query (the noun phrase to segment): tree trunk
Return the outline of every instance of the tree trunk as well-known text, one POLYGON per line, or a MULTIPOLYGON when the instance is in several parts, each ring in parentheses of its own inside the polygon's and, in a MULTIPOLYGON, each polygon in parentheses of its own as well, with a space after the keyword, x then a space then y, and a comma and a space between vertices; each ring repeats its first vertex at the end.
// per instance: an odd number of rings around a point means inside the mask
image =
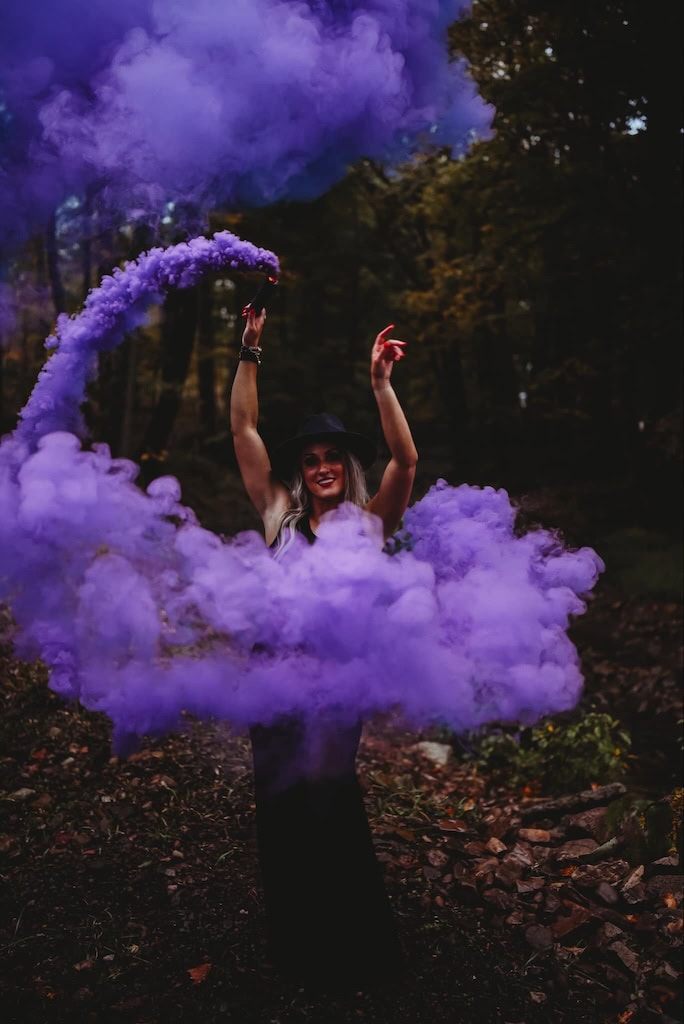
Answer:
POLYGON ((60 273, 56 229, 56 218, 53 214, 49 221, 46 232, 46 248, 47 266, 52 298, 56 316, 66 311, 65 293, 60 273))
POLYGON ((162 387, 160 396, 144 436, 142 444, 142 455, 149 464, 148 468, 154 476, 155 463, 161 463, 165 456, 169 440, 180 406, 198 322, 198 288, 172 289, 168 293, 164 309, 164 320, 161 333, 162 349, 162 387))
POLYGON ((125 348, 122 354, 124 359, 123 376, 125 383, 124 402, 121 420, 121 427, 118 450, 120 455, 127 458, 134 458, 132 436, 133 438, 133 418, 135 406, 138 345, 138 335, 135 331, 124 344, 125 348))
POLYGON ((82 284, 81 297, 84 302, 91 288, 92 276, 92 260, 93 198, 91 190, 86 193, 84 203, 83 234, 80 245, 82 284))
POLYGON ((198 339, 197 366, 201 424, 205 437, 213 437, 217 430, 217 413, 215 387, 213 297, 213 279, 207 274, 199 284, 198 339))

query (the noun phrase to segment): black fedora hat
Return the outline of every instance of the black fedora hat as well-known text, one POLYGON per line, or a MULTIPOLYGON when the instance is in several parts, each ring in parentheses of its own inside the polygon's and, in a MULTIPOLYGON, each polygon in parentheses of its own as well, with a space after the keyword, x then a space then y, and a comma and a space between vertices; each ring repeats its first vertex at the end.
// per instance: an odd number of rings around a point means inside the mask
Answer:
POLYGON ((296 467, 299 454, 306 444, 318 441, 331 441, 356 456, 364 469, 368 468, 375 459, 375 444, 367 437, 347 430, 337 417, 326 413, 319 413, 307 417, 299 426, 296 434, 276 447, 272 454, 272 466, 274 474, 282 479, 287 480, 291 477, 296 467))

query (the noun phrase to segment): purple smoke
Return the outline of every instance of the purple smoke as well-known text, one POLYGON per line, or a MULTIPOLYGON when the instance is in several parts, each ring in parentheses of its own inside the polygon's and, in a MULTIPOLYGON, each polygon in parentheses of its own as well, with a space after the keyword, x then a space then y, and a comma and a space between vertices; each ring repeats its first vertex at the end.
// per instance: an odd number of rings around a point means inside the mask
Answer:
POLYGON ((140 321, 149 302, 170 285, 191 285, 209 266, 278 271, 276 257, 226 233, 147 253, 92 292, 80 317, 59 321, 56 345, 15 431, 0 447, 0 597, 11 604, 19 630, 17 645, 21 655, 45 659, 53 689, 111 717, 119 750, 142 733, 162 734, 178 725, 182 711, 227 719, 240 726, 293 713, 314 717, 333 712, 342 719, 398 707, 416 725, 441 721, 460 731, 499 719, 528 721, 575 704, 582 684, 576 652, 566 633, 570 615, 584 611, 579 595, 589 592, 603 566, 593 550, 567 551, 544 530, 516 537, 513 510, 505 492, 439 483, 407 513, 405 523, 412 542, 391 556, 384 552, 379 521, 348 505, 325 519, 313 548, 303 541, 278 562, 257 533, 246 533, 226 542, 198 525, 192 511, 182 506, 176 479, 158 478, 144 493, 133 484, 138 468, 128 460, 112 459, 105 444, 84 450, 76 433, 85 384, 94 374, 94 353, 117 344, 126 329, 140 321))
POLYGON ((486 133, 492 112, 478 96, 462 62, 448 60, 447 26, 469 8, 465 0, 236 0, 117 0, 27 0, 3 4, 0 16, 0 219, 5 247, 42 225, 68 195, 97 194, 100 209, 108 207, 125 215, 159 215, 166 202, 183 200, 201 211, 225 202, 265 203, 280 197, 313 197, 341 177, 350 162, 362 156, 395 159, 430 140, 463 151, 476 134, 486 133))
POLYGON ((127 333, 145 321, 148 309, 171 286, 182 288, 196 284, 206 272, 223 268, 238 271, 259 271, 276 276, 279 272, 278 258, 273 254, 225 231, 214 234, 212 239, 201 237, 164 249, 156 247, 105 277, 99 287, 91 291, 79 316, 70 318, 63 314, 58 318, 56 332, 46 343, 46 347, 58 349, 42 370, 27 404, 20 414, 20 425, 15 434, 14 442, 32 449, 39 438, 52 431, 67 430, 83 433, 80 405, 84 400, 86 385, 96 377, 96 354, 116 347, 127 333))

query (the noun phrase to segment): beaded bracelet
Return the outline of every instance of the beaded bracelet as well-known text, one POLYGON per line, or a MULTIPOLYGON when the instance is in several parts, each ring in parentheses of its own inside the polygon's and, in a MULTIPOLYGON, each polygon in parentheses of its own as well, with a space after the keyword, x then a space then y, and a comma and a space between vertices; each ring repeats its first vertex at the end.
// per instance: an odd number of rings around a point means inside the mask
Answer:
POLYGON ((242 346, 240 350, 239 357, 239 361, 250 361, 256 363, 257 365, 261 365, 262 348, 259 346, 254 346, 250 347, 246 346, 242 346))

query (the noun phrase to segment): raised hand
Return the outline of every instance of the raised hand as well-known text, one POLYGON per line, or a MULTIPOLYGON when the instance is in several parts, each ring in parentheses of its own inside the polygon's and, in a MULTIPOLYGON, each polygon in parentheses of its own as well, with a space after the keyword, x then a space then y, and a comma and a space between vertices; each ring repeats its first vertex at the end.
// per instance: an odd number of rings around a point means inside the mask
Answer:
POLYGON ((398 361, 405 356, 404 349, 406 342, 387 337, 395 327, 391 323, 377 335, 371 353, 371 382, 375 385, 389 382, 394 362, 398 361))
POLYGON ((248 347, 258 346, 266 317, 266 313, 265 309, 258 315, 255 314, 253 309, 249 308, 246 313, 246 323, 242 338, 242 345, 248 347))

